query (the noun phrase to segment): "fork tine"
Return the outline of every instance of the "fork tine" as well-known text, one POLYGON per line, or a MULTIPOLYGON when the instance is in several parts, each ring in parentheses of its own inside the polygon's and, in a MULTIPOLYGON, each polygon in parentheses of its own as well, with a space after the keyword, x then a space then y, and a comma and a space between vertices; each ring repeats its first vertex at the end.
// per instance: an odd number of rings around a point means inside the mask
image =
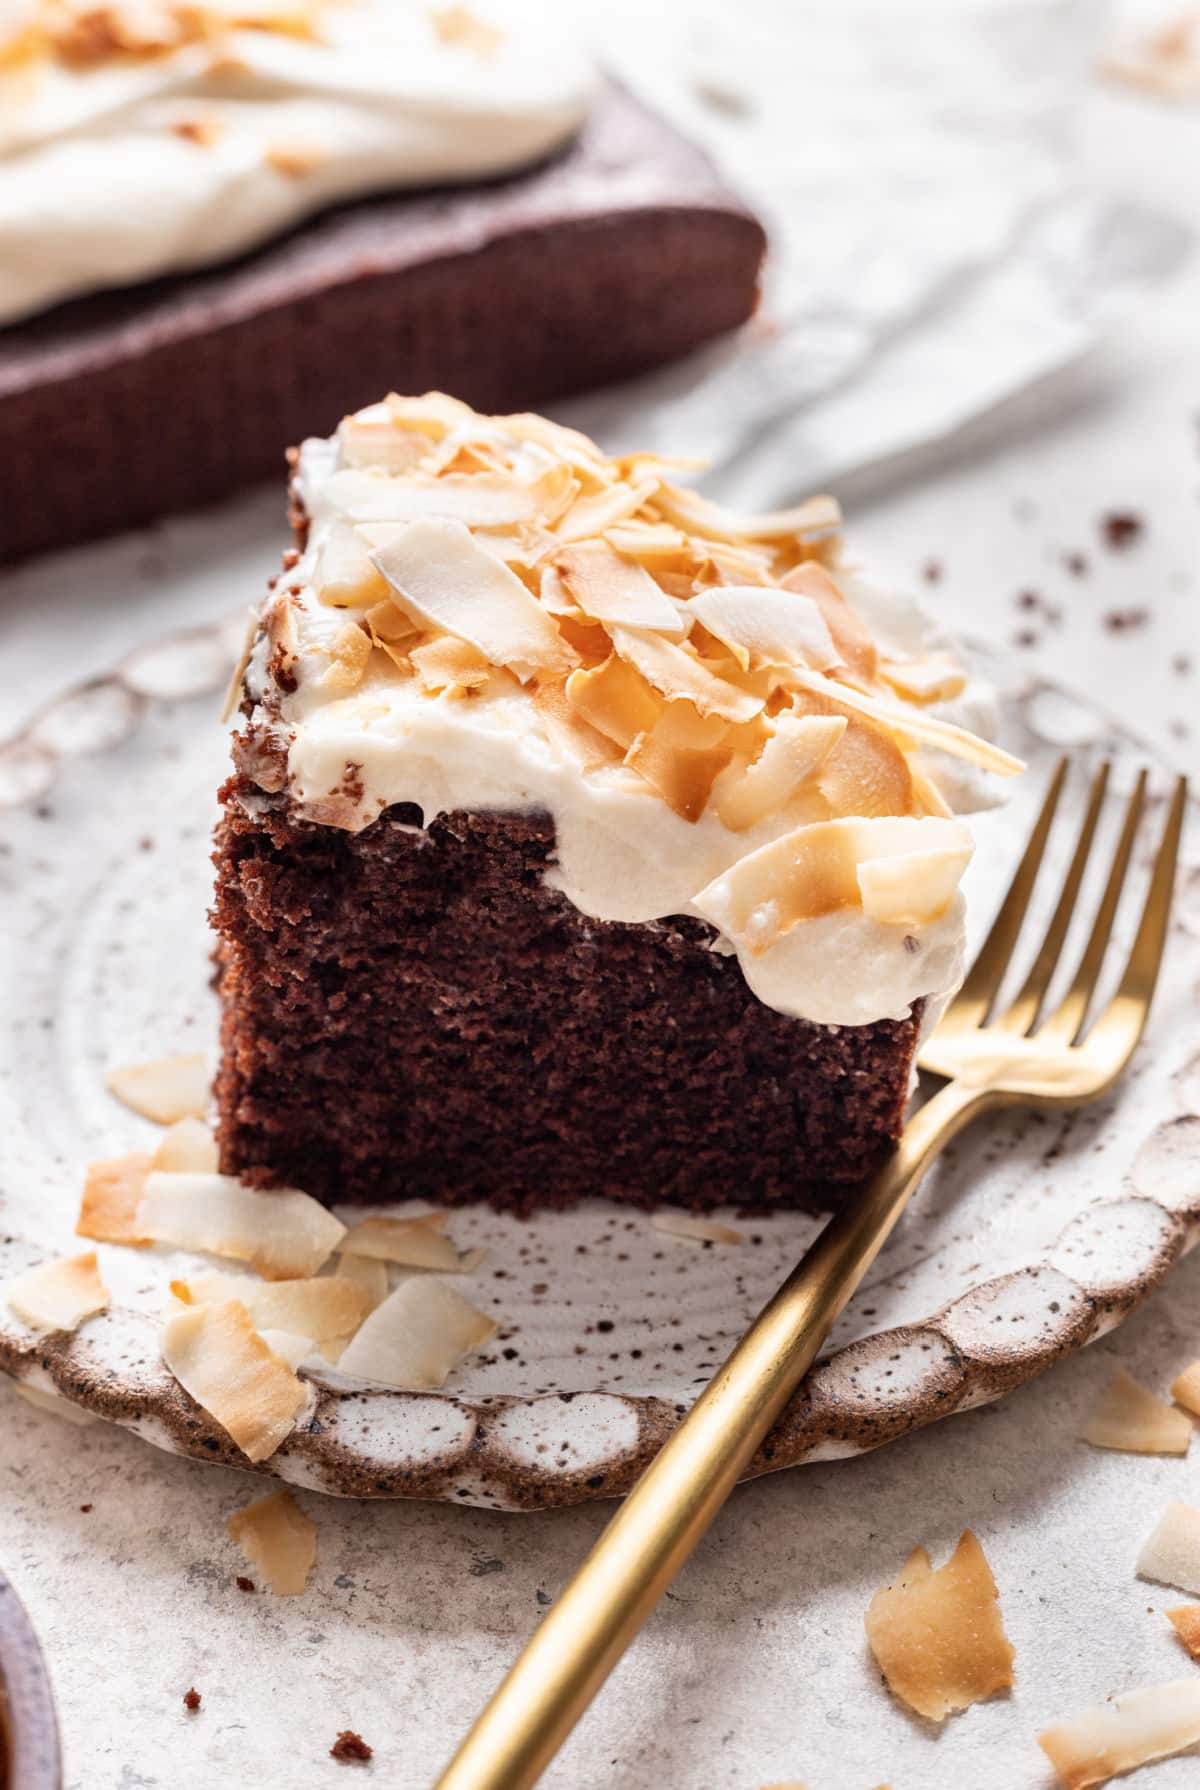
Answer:
POLYGON ((1029 1032, 1034 1026, 1048 986, 1056 968, 1074 911, 1109 781, 1111 765, 1106 759, 1101 765, 1095 777, 1074 853, 1058 903, 1034 962, 1018 994, 1005 1012, 992 1022, 998 1029, 1019 1035, 1029 1032))
POLYGON ((983 1023, 1005 973, 1024 920, 1069 765, 1065 755, 1058 762, 1041 809, 1023 855, 988 934, 958 993, 942 1017, 939 1030, 957 1032, 983 1023))
POLYGON ((1143 804, 1148 774, 1144 767, 1139 772, 1128 806, 1107 882, 1090 935, 1069 990, 1061 1003, 1038 1030, 1038 1039, 1050 1043, 1070 1044, 1076 1041, 1084 1025, 1102 966, 1127 873, 1143 804))
POLYGON ((1181 776, 1177 780, 1138 928, 1119 987, 1087 1038, 1085 1048, 1091 1048, 1094 1039, 1098 1046, 1117 1045, 1123 1052, 1116 1067, 1122 1067, 1142 1035, 1157 983, 1169 927, 1170 911, 1188 792, 1187 779, 1181 776))

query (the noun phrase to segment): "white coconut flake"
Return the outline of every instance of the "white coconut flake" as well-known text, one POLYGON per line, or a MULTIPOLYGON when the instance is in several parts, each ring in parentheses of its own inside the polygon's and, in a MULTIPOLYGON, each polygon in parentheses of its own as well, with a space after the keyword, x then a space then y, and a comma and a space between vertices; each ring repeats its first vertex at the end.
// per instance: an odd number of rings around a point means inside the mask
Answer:
POLYGON ((95 1250, 71 1257, 47 1261, 27 1271, 4 1288, 6 1301, 12 1310, 35 1329, 46 1332, 72 1332, 87 1318, 105 1309, 109 1302, 109 1294, 99 1274, 95 1250))
POLYGON ((232 1176, 152 1173, 135 1220, 140 1234, 160 1242, 248 1263, 267 1280, 289 1280, 314 1275, 345 1235, 346 1227, 314 1199, 296 1189, 257 1190, 245 1186, 232 1176))
POLYGON ((164 1125, 189 1117, 203 1118, 210 1094, 206 1058, 197 1052, 114 1069, 106 1077, 107 1088, 123 1103, 142 1116, 164 1125))
POLYGON ((1070 1721, 1040 1732, 1037 1742, 1050 1760, 1062 1790, 1088 1790, 1148 1762, 1172 1756, 1200 1742, 1200 1676, 1131 1691, 1085 1711, 1070 1721))

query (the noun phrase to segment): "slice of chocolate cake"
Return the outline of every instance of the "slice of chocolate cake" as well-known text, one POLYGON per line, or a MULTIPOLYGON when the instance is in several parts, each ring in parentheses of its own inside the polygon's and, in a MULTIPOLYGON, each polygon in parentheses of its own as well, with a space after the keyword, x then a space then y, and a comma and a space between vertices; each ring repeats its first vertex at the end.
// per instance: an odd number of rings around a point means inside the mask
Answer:
POLYGON ((608 459, 588 439, 530 415, 487 417, 434 393, 375 404, 299 452, 293 493, 298 545, 261 614, 243 677, 242 714, 215 857, 224 1052, 217 1084, 222 1169, 263 1184, 293 1183, 328 1201, 420 1196, 449 1204, 486 1198, 524 1211, 597 1193, 634 1202, 826 1204, 875 1167, 899 1133, 919 1029, 958 980, 962 953, 961 874, 972 848, 938 786, 948 755, 1003 773, 1016 763, 954 722, 969 710, 963 672, 906 610, 843 568, 831 499, 766 516, 734 516, 675 484, 672 467, 647 455, 608 459))
POLYGON ((393 4, 393 0, 207 0, 140 0, 136 6, 21 0, 15 26, 0 21, 0 547, 0 562, 137 524, 221 496, 276 472, 285 442, 325 429, 397 378, 412 390, 441 384, 488 408, 522 407, 641 372, 745 323, 756 302, 764 233, 694 145, 591 69, 543 20, 497 31, 463 8, 393 4))

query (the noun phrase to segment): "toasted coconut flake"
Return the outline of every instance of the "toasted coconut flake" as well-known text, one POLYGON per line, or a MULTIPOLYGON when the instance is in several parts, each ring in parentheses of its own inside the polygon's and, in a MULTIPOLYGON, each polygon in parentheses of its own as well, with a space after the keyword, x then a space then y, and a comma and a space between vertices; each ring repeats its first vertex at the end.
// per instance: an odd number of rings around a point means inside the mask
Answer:
POLYGON ((206 1058, 200 1054, 186 1054, 111 1070, 106 1077, 107 1088, 122 1102, 140 1115, 165 1125, 187 1117, 203 1118, 208 1104, 209 1090, 206 1058))
POLYGON ((537 672, 565 672, 575 660, 551 618, 517 576, 476 544, 467 529, 453 521, 416 522, 390 545, 375 552, 374 561, 405 607, 428 626, 470 641, 491 664, 508 666, 524 683, 537 672))
POLYGON ((345 1236, 346 1227, 308 1194, 292 1189, 259 1190, 244 1186, 236 1178, 219 1174, 150 1174, 136 1221, 141 1233, 156 1241, 246 1262, 268 1280, 287 1280, 313 1275, 345 1236))
POLYGON ((729 749, 715 747, 696 749, 674 746, 660 739, 656 733, 641 734, 631 745, 625 756, 625 764, 635 771, 660 794, 674 812, 686 821, 695 822, 704 812, 715 780, 730 761, 729 749))
POLYGON ((494 56, 505 41, 505 33, 497 27, 482 19, 465 5, 451 5, 433 10, 431 18, 436 35, 442 43, 457 48, 486 61, 494 56))
POLYGON ((568 696, 569 679, 566 687, 558 681, 540 682, 534 686, 532 700, 547 736, 558 748, 565 751, 577 760, 583 770, 588 771, 619 762, 621 754, 610 738, 597 731, 573 705, 568 696))
POLYGON ((847 728, 844 716, 799 716, 783 714, 776 719, 774 731, 757 759, 740 770, 727 785, 724 779, 717 797, 717 812, 722 824, 733 832, 746 830, 787 806, 839 742, 847 728))
POLYGON ((666 520, 688 531, 714 540, 733 543, 745 541, 781 541, 834 531, 841 525, 841 512, 836 500, 827 496, 817 496, 786 510, 756 514, 735 513, 700 496, 692 490, 664 483, 655 494, 654 506, 666 520))
POLYGON ((1176 1402, 1193 1415, 1200 1416, 1200 1361, 1196 1361, 1183 1370, 1172 1383, 1171 1393, 1176 1402))
POLYGON ((464 402, 436 390, 417 396, 389 393, 382 404, 369 406, 355 414, 353 420, 358 421, 384 414, 398 427, 419 432, 433 441, 440 441, 452 430, 465 426, 469 427, 477 421, 476 413, 464 402))
POLYGON ((1194 1658, 1200 1658, 1200 1603, 1172 1607, 1165 1612, 1183 1644, 1194 1658))
POLYGON ((948 652, 936 652, 922 659, 899 662, 882 660, 879 665, 879 676, 902 698, 921 705, 951 699, 962 693, 966 686, 966 675, 948 652))
POLYGON ((736 943, 756 952, 766 949, 801 921, 851 906, 865 905, 875 919, 896 924, 917 923, 942 911, 956 890, 955 866, 960 872, 972 849, 969 835, 956 823, 926 817, 899 819, 840 819, 801 826, 740 859, 695 896, 693 906, 736 943))
POLYGON ((373 1307, 366 1290, 349 1277, 338 1275, 264 1282, 247 1276, 212 1274, 171 1281, 171 1292, 184 1305, 224 1304, 233 1299, 243 1305, 260 1334, 272 1331, 296 1334, 320 1342, 354 1331, 373 1307))
POLYGON ((363 617, 374 645, 390 648, 401 643, 415 643, 423 632, 420 626, 393 601, 389 591, 387 598, 369 609, 363 617))
POLYGON ((719 746, 726 745, 726 757, 733 748, 731 742, 742 730, 735 730, 732 724, 717 714, 701 715, 689 701, 681 700, 666 704, 653 728, 654 740, 662 746, 705 753, 719 746))
POLYGON ((710 634, 727 646, 743 669, 803 665, 823 670, 841 662, 821 609, 811 598, 788 590, 749 586, 721 586, 702 591, 692 600, 691 607, 710 634))
POLYGON ((571 598, 582 613, 595 621, 646 629, 679 639, 686 630, 675 606, 640 563, 623 557, 604 540, 590 540, 562 551, 556 557, 554 564, 571 598))
POLYGON ((370 606, 389 599, 388 585, 370 560, 368 543, 350 523, 339 517, 332 523, 321 550, 313 581, 320 602, 324 605, 338 608, 370 606))
POLYGON ((614 654, 599 666, 574 671, 565 683, 566 700, 577 715, 600 734, 626 749, 640 736, 653 728, 662 712, 663 704, 637 671, 614 654))
POLYGON ((167 1173, 215 1173, 218 1166, 218 1150, 216 1140, 209 1126, 201 1120, 189 1116, 178 1121, 165 1132, 151 1159, 152 1170, 167 1173))
POLYGON ((1171 1502, 1167 1507, 1155 1528, 1143 1545, 1137 1559, 1136 1570, 1140 1578, 1174 1586, 1189 1592, 1200 1593, 1200 1509, 1180 1502, 1171 1502))
MULTIPOLYGON (((431 453, 430 436, 418 429, 403 427, 384 404, 343 419, 337 431, 340 464, 345 467, 376 470, 395 475, 417 471, 431 453)), ((342 525, 335 524, 333 533, 342 525)))
POLYGON ((88 1166, 76 1229, 76 1235, 98 1241, 135 1246, 146 1244, 149 1239, 139 1234, 136 1221, 147 1178, 155 1159, 144 1153, 132 1153, 122 1157, 97 1162, 88 1166))
POLYGON ((371 654, 372 643, 369 633, 355 622, 350 622, 340 629, 327 648, 330 663, 317 681, 319 686, 336 695, 347 694, 359 685, 371 654))
POLYGON ((440 1224, 445 1222, 445 1214, 432 1214, 433 1224, 421 1218, 407 1219, 374 1218, 361 1221, 350 1229, 342 1242, 347 1253, 415 1268, 457 1273, 460 1263, 459 1253, 451 1240, 440 1233, 440 1224))
POLYGON ((656 1212, 651 1219, 653 1228, 665 1234, 705 1244, 740 1245, 744 1240, 743 1233, 717 1221, 677 1211, 656 1212))
POLYGON ((543 607, 552 615, 575 620, 583 620, 583 614, 571 595, 560 573, 554 564, 547 564, 541 569, 539 577, 539 599, 543 607))
POLYGON ((632 484, 621 481, 595 492, 578 496, 558 521, 555 531, 561 541, 572 542, 588 540, 634 516, 656 494, 659 480, 650 478, 632 484))
POLYGON ((404 1282, 368 1317, 341 1357, 340 1369, 347 1375, 398 1388, 417 1390, 438 1390, 456 1365, 495 1335, 497 1326, 440 1278, 418 1275, 404 1282))
POLYGON ((911 758, 907 763, 911 782, 913 807, 919 812, 943 818, 953 818, 954 812, 935 783, 911 758))
POLYGON ((508 434, 520 441, 532 442, 548 450, 567 465, 584 467, 595 474, 602 474, 609 463, 597 444, 583 433, 534 413, 514 413, 497 417, 493 420, 508 434))
POLYGON ((278 1329, 260 1328, 258 1333, 273 1355, 292 1371, 297 1373, 302 1363, 318 1349, 317 1339, 278 1329))
POLYGON ((389 1287, 386 1263, 381 1260, 342 1251, 334 1259, 334 1273, 338 1276, 349 1280, 359 1288, 363 1295, 366 1309, 364 1315, 375 1309, 387 1296, 389 1287))
POLYGON ((46 1332, 73 1331, 87 1318, 105 1309, 109 1301, 109 1294, 99 1275, 96 1252, 90 1251, 75 1256, 48 1261, 28 1270, 5 1287, 6 1302, 15 1313, 35 1329, 46 1332))
POLYGON ((228 1520, 228 1533, 275 1595, 298 1595, 304 1590, 315 1560, 317 1527, 299 1508, 289 1491, 281 1490, 258 1500, 236 1512, 228 1520))
POLYGON ((699 557, 695 548, 683 532, 669 524, 644 521, 631 518, 604 531, 604 537, 617 552, 659 573, 666 570, 689 577, 697 566, 699 557))
POLYGON ((394 478, 376 472, 347 469, 331 474, 324 489, 328 503, 356 523, 425 523, 430 521, 453 522, 466 527, 508 527, 524 522, 550 522, 569 503, 577 487, 568 468, 556 465, 533 481, 524 480, 513 474, 449 474, 439 477, 417 474, 394 478))
MULTIPOLYGON (((887 731, 843 709, 848 725, 843 736, 816 772, 816 782, 833 816, 876 818, 910 815, 915 805, 912 778, 908 759, 895 740, 887 731)), ((798 699, 800 713, 808 712, 805 705, 818 701, 803 694, 798 699)), ((838 712, 838 705, 819 703, 815 712, 838 712)))
POLYGON ((408 654, 422 690, 433 693, 452 687, 466 689, 482 687, 487 682, 490 672, 488 661, 478 649, 469 642, 451 635, 444 635, 412 648, 408 654))
POLYGON ((1105 1389, 1081 1432, 1082 1438, 1096 1447, 1145 1454, 1187 1454, 1193 1425, 1188 1417, 1143 1387, 1126 1372, 1119 1370, 1105 1389))
POLYGON ((995 1581, 975 1534, 967 1529, 946 1564, 934 1572, 927 1552, 920 1547, 909 1557, 898 1582, 875 1593, 864 1619, 868 1642, 893 1694, 927 1718, 939 1723, 952 1712, 987 1699, 1013 1682, 1013 1649, 1005 1634, 995 1581))
POLYGON ((1038 1743, 1049 1758, 1063 1790, 1087 1790, 1146 1763, 1171 1756, 1200 1742, 1200 1679, 1191 1678, 1128 1692, 1038 1735, 1038 1743))
POLYGON ((816 562, 806 561, 786 574, 781 581, 784 588, 809 597, 821 611, 841 661, 854 676, 868 683, 874 682, 878 671, 879 656, 873 637, 865 623, 848 601, 828 570, 816 562))
POLYGON ((702 715, 716 714, 729 721, 739 723, 748 721, 761 712, 764 705, 763 699, 711 673, 687 646, 679 646, 655 633, 613 625, 609 630, 615 651, 621 659, 635 668, 648 683, 668 700, 685 699, 691 702, 702 715))
MULTIPOLYGON (((907 850, 901 838, 893 855, 887 846, 892 835, 883 836, 884 856, 861 860, 856 874, 863 913, 884 924, 921 926, 937 919, 951 905, 975 847, 969 833, 956 822, 923 817, 911 823, 925 829, 924 840, 907 850)), ((885 824, 904 828, 904 839, 918 837, 908 832, 909 822, 902 820, 885 824)))
POLYGON ((789 681, 799 687, 830 698, 893 731, 920 741, 1000 775, 1015 775, 1025 768, 1023 762, 1000 748, 953 724, 912 711, 903 711, 815 672, 797 671, 790 674, 789 681))
POLYGON ((254 1328, 246 1308, 238 1301, 182 1308, 169 1317, 162 1332, 161 1351, 166 1366, 192 1398, 228 1433, 251 1461, 262 1461, 272 1455, 289 1435, 308 1397, 305 1387, 290 1368, 272 1352, 254 1328))

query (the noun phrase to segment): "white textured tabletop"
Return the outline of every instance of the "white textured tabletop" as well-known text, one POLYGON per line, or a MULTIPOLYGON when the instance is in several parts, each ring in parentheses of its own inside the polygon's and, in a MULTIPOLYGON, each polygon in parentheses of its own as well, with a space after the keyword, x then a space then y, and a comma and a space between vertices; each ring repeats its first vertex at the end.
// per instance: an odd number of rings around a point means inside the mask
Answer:
MULTIPOLYGON (((742 1790, 794 1778, 818 1790, 938 1790, 970 1779, 980 1790, 1037 1790, 1051 1781, 1033 1735, 1048 1722, 1127 1688, 1193 1672, 1161 1612, 1181 1597, 1134 1578, 1136 1548, 1169 1498, 1200 1503, 1200 1450, 1184 1461, 1098 1453, 1075 1440, 1083 1414, 1117 1362, 1157 1389, 1200 1352, 1200 1251, 1121 1330, 1013 1397, 859 1460, 796 1470, 741 1490, 545 1780, 561 1790, 742 1790), (997 1579, 1018 1673, 1014 1692, 949 1721, 938 1736, 888 1698, 864 1645, 863 1610, 917 1543, 941 1559, 967 1525, 979 1533, 997 1579)), ((202 1790, 224 1782, 280 1790, 342 1784, 348 1771, 400 1790, 421 1790, 607 1517, 603 1505, 540 1516, 508 1516, 438 1505, 346 1505, 301 1495, 319 1525, 318 1565, 306 1596, 288 1601, 240 1593, 224 1520, 254 1489, 238 1474, 190 1466, 99 1425, 76 1429, 30 1408, 0 1388, 0 1560, 40 1629, 56 1684, 70 1790, 202 1790), (376 1750, 369 1768, 337 1765, 327 1749, 343 1727, 358 1729, 376 1750), (204 1705, 188 1716, 181 1697, 194 1684, 204 1705)), ((916 575, 932 559, 967 631, 1005 642, 1128 717, 1173 761, 1200 773, 1200 634, 1196 543, 1200 478, 1200 266, 1193 263, 1067 373, 901 470, 848 481, 853 538, 862 555, 916 575), (1123 553, 1104 545, 1099 520, 1108 511, 1137 512, 1145 530, 1123 553)), ((251 599, 278 551, 277 493, 156 534, 22 570, 0 600, 0 736, 54 688, 105 668, 126 649, 209 608, 215 552, 229 565, 229 607, 251 599), (94 607, 96 575, 112 599, 94 607)), ((1200 110, 1094 87, 1079 120, 1084 164, 1098 180, 1200 226, 1200 110)), ((1200 1781, 1195 1755, 1149 1769, 1131 1782, 1176 1790, 1200 1781)))

